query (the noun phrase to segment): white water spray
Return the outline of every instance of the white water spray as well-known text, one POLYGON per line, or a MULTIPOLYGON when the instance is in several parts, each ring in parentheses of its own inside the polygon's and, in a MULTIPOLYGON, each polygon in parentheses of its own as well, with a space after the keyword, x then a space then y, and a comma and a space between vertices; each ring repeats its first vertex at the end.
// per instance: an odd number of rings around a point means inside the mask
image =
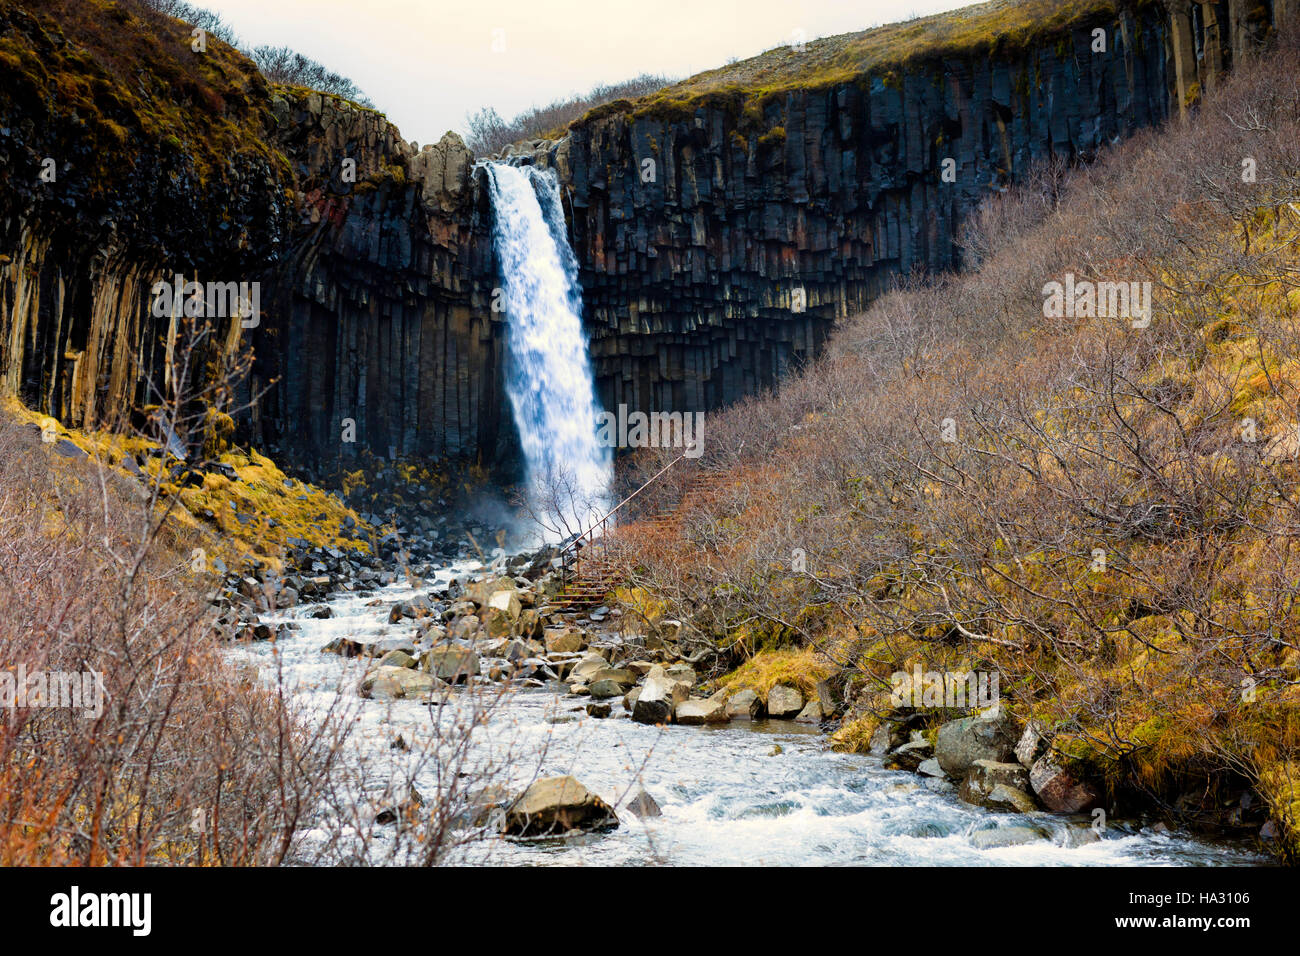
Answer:
POLYGON ((568 243, 557 181, 552 171, 490 163, 487 168, 494 214, 494 244, 503 279, 503 289, 508 318, 508 363, 506 384, 527 465, 529 492, 535 509, 560 537, 587 528, 608 509, 612 467, 612 450, 599 444, 596 433, 598 409, 581 316, 582 310, 576 259, 568 243))

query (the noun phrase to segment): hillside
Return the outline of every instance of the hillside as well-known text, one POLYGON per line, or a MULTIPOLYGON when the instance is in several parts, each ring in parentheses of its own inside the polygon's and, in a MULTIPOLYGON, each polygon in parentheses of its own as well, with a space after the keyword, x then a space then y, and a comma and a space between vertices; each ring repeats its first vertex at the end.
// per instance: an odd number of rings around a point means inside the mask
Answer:
MULTIPOLYGON (((652 621, 675 617, 741 670, 721 681, 766 692, 780 681, 810 689, 829 678, 849 708, 837 738, 846 749, 885 753, 919 725, 932 738, 945 713, 900 707, 890 697, 895 673, 997 672, 1007 713, 1037 730, 1073 782, 1105 795, 1105 806, 1212 828, 1259 828, 1257 794, 1267 802, 1273 850, 1293 861, 1300 850, 1300 649, 1295 642, 1300 553, 1295 546, 1300 449, 1295 412, 1300 395, 1299 197, 1300 59, 1292 40, 1266 59, 1243 66, 1188 123, 1137 135, 1080 171, 1049 163, 977 212, 961 235, 971 267, 954 277, 903 280, 864 312, 841 323, 822 357, 771 393, 710 417, 705 458, 641 505, 645 514, 676 508, 677 531, 665 537, 663 521, 629 526, 621 535, 633 586, 623 594, 624 608, 652 621), (1150 282, 1150 312, 1051 308, 1051 283, 1150 282)), ((645 457, 628 486, 659 471, 674 452, 645 457)))

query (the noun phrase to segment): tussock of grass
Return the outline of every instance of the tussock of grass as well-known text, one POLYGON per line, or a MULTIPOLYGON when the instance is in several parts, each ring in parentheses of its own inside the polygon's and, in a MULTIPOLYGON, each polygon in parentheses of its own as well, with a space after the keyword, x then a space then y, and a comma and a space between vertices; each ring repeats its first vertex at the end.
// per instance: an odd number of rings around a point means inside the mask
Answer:
POLYGON ((758 653, 732 672, 719 680, 719 685, 734 693, 747 689, 752 690, 765 701, 772 688, 781 684, 793 686, 799 689, 806 699, 815 697, 818 682, 827 679, 836 670, 826 659, 810 648, 785 650, 765 650, 758 653))

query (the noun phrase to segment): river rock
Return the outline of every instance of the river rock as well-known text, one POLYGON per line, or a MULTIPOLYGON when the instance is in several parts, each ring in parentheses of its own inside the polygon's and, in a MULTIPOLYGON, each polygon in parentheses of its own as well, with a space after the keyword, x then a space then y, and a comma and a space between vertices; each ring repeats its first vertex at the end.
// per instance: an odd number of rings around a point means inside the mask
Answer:
POLYGON ((582 637, 582 632, 574 630, 570 627, 548 627, 542 633, 542 639, 546 645, 546 652, 550 654, 574 654, 586 647, 586 642, 582 637))
POLYGON ((607 702, 592 702, 585 705, 585 710, 588 716, 599 719, 608 718, 612 711, 611 705, 607 702))
POLYGON ((972 833, 969 838, 972 845, 979 849, 983 850, 1034 843, 1046 839, 1048 835, 1040 828, 1028 826, 1013 826, 981 830, 972 833))
POLYGON ((517 585, 512 578, 501 576, 488 578, 482 581, 470 583, 465 589, 464 598, 481 608, 489 606, 492 597, 497 593, 503 591, 517 591, 517 585))
POLYGON ((769 716, 776 719, 792 717, 800 713, 804 705, 802 694, 797 688, 780 684, 775 686, 769 691, 766 703, 766 709, 769 716))
POLYGON ((627 804, 627 809, 640 819, 644 819, 662 816, 661 808, 651 795, 642 787, 638 792, 627 804))
POLYGON ((1035 762, 1047 749, 1048 741, 1043 732, 1042 725, 1037 721, 1031 719, 1027 723, 1014 751, 1016 759, 1024 768, 1031 768, 1035 762))
POLYGON ((823 719, 823 712, 821 704, 819 700, 810 700, 799 713, 795 720, 802 723, 820 724, 823 719))
POLYGON ((1049 754, 1036 760, 1029 773, 1030 785, 1045 807, 1057 813, 1075 813, 1086 812, 1102 805, 1100 792, 1088 782, 1080 780, 1053 760, 1049 754))
POLYGON ((916 769, 916 772, 925 777, 932 778, 943 778, 945 775, 937 760, 930 758, 921 762, 916 769))
POLYGON ((469 677, 480 674, 480 660, 478 654, 470 648, 457 645, 444 645, 425 652, 420 659, 422 669, 442 680, 454 683, 464 681, 469 677))
POLYGON ((958 719, 942 724, 938 731, 934 755, 946 773, 955 779, 963 780, 967 771, 978 759, 1005 763, 1014 756, 1014 749, 1020 735, 1013 719, 1003 711, 993 708, 976 716, 958 719))
POLYGON ((909 738, 905 726, 895 721, 883 720, 876 728, 869 741, 869 751, 872 755, 883 756, 908 742, 909 738))
POLYGON ((402 650, 391 650, 378 660, 378 666, 382 667, 387 666, 409 668, 414 668, 418 664, 417 660, 402 650))
POLYGON ((512 590, 499 590, 493 593, 482 613, 483 624, 490 637, 499 638, 508 637, 515 633, 522 611, 517 591, 512 590))
POLYGON ((537 780, 507 808, 503 826, 504 833, 519 836, 535 836, 564 833, 576 829, 595 831, 612 829, 618 826, 618 818, 612 809, 599 797, 591 793, 573 776, 561 776, 537 780))
POLYGON ((592 698, 601 700, 623 696, 626 690, 625 686, 612 679, 598 679, 588 686, 588 692, 592 698))
POLYGON ((371 671, 363 677, 358 686, 358 692, 362 698, 381 700, 394 700, 420 698, 429 695, 441 683, 428 674, 405 667, 391 666, 382 666, 371 671))
POLYGON ((624 691, 637 683, 637 675, 629 669, 619 668, 613 668, 606 666, 595 672, 591 677, 591 683, 606 680, 612 681, 622 686, 624 691))
POLYGON ((690 665, 680 662, 671 665, 665 668, 665 675, 669 678, 687 683, 688 687, 693 688, 698 680, 696 673, 690 665))
POLYGON ((632 710, 632 718, 640 723, 655 724, 665 723, 670 720, 677 705, 687 699, 690 689, 683 683, 663 677, 647 677, 641 688, 632 710))
POLYGON ((675 712, 675 722, 684 725, 697 725, 719 723, 724 723, 729 720, 726 704, 719 700, 695 698, 686 700, 677 705, 675 712))
POLYGON ((888 756, 889 761, 901 768, 912 771, 917 771, 921 764, 933 756, 934 748, 928 741, 921 739, 904 744, 890 752, 888 756))
POLYGON ((729 697, 727 703, 727 713, 731 719, 755 720, 761 717, 764 712, 762 701, 753 690, 745 689, 729 697))
POLYGON ((595 679, 598 673, 608 668, 607 661, 600 655, 589 651, 570 671, 569 680, 573 682, 579 682, 588 684, 595 679))
POLYGON ((1030 788, 1029 773, 1017 762, 1004 763, 978 759, 970 767, 959 789, 959 796, 965 802, 995 810, 1008 809, 1008 800, 1011 809, 1026 812, 1035 808, 1033 799, 1026 793, 1030 788), (994 800, 994 791, 1000 787, 1014 791, 1019 797, 1002 793, 994 800), (1027 809, 1020 809, 1027 803, 1027 809))

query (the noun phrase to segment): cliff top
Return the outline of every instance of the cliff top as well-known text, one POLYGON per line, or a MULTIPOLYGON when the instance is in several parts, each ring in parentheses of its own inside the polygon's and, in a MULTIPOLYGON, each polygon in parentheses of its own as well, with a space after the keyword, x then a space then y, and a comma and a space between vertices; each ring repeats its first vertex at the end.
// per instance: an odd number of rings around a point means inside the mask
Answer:
POLYGON ((992 0, 983 4, 837 36, 807 41, 799 51, 790 43, 741 61, 699 74, 634 101, 617 100, 594 109, 573 124, 573 128, 615 112, 666 119, 688 117, 702 102, 721 97, 758 101, 794 89, 820 89, 867 75, 883 75, 921 61, 956 55, 1009 52, 1060 33, 1086 16, 1118 12, 1125 0, 992 0))

